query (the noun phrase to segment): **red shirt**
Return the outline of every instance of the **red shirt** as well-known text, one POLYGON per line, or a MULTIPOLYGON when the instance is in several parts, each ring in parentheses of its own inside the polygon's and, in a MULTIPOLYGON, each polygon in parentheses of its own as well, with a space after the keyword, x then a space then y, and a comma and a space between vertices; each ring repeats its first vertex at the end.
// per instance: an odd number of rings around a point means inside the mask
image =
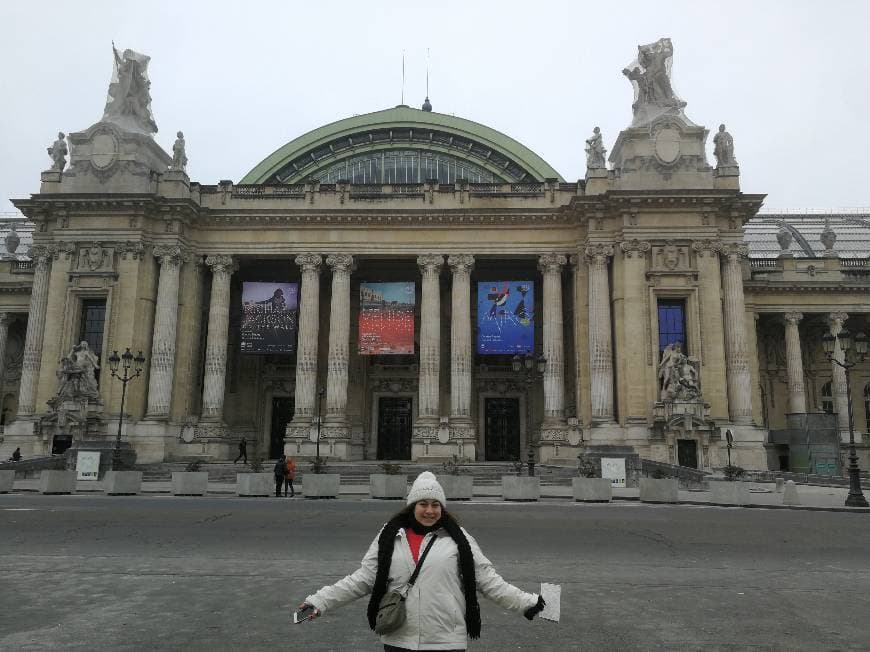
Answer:
POLYGON ((412 554, 412 558, 416 564, 420 553, 420 548, 425 535, 423 534, 419 534, 408 528, 405 532, 406 536, 412 554))

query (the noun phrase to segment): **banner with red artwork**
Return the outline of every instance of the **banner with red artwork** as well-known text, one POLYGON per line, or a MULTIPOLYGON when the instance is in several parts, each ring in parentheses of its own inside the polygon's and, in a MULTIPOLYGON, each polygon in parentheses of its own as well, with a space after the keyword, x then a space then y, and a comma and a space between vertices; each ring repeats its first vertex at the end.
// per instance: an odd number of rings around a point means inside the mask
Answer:
POLYGON ((394 282, 380 283, 360 282, 359 353, 365 355, 414 354, 414 328, 415 282, 394 282))

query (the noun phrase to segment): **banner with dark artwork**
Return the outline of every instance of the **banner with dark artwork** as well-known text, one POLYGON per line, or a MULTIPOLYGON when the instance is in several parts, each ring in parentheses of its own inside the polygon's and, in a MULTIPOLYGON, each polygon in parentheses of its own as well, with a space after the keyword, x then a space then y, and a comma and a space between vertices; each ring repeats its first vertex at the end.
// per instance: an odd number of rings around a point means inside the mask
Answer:
POLYGON ((532 352, 534 347, 534 281, 482 281, 478 283, 477 304, 477 323, 478 329, 476 350, 478 354, 523 354, 532 352))
POLYGON ((241 353, 268 354, 289 354, 294 353, 298 320, 298 283, 259 282, 243 282, 242 287, 243 320, 241 327, 241 353))
POLYGON ((360 282, 359 354, 367 355, 414 354, 414 326, 415 282, 398 282, 378 283, 360 282))

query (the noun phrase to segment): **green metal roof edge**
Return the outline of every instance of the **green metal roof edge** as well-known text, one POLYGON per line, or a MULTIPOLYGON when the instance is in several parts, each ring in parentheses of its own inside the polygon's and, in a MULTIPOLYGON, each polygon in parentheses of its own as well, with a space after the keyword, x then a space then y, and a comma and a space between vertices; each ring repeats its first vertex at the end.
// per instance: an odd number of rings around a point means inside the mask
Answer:
POLYGON ((344 119, 323 126, 308 132, 282 146, 261 162, 243 177, 240 184, 256 184, 263 183, 299 154, 342 136, 367 131, 374 128, 399 127, 436 127, 479 142, 488 146, 517 163, 541 180, 552 178, 564 181, 561 175, 537 154, 517 141, 502 133, 479 123, 449 115, 424 111, 405 106, 400 106, 344 119))

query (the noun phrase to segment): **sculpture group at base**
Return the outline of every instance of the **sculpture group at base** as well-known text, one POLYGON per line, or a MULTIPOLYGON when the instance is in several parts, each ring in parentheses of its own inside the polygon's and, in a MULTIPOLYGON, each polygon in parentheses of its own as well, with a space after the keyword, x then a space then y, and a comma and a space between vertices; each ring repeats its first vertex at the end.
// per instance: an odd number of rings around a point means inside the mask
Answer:
POLYGON ((701 394, 698 373, 694 360, 683 353, 681 342, 675 342, 665 347, 658 369, 658 375, 661 387, 660 401, 689 400, 698 398, 701 394))
POLYGON ((87 342, 83 341, 73 347, 69 354, 61 358, 60 364, 57 374, 59 381, 57 399, 78 401, 83 400, 96 400, 100 398, 95 372, 100 368, 97 356, 91 351, 87 342))

